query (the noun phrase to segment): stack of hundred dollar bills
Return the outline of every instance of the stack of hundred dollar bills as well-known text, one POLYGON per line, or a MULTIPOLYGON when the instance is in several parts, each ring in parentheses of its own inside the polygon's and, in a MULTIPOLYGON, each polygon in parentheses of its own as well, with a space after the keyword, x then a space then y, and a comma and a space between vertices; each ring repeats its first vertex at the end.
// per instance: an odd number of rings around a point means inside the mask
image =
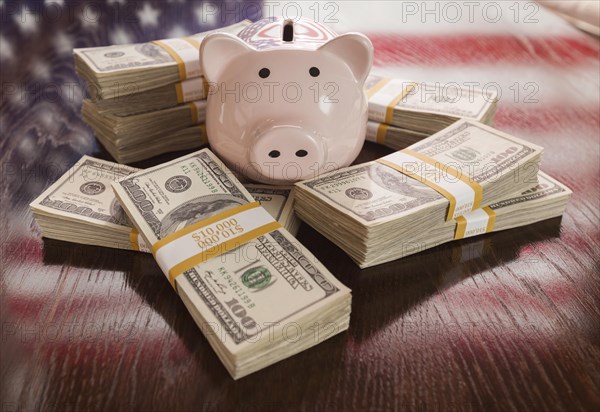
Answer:
POLYGON ((367 126, 366 140, 396 148, 405 148, 441 130, 462 118, 473 120, 490 125, 496 112, 497 100, 497 93, 494 89, 483 90, 472 87, 462 87, 455 82, 450 84, 417 82, 371 74, 367 79, 366 86, 369 102, 369 120, 367 126))
POLYGON ((351 310, 351 294, 285 227, 297 228, 293 215, 291 188, 256 185, 244 187, 213 153, 205 149, 150 169, 142 170, 85 156, 30 205, 44 237, 101 246, 150 251, 232 377, 237 379, 311 347, 347 329, 351 310), (168 263, 175 255, 181 257, 172 268, 168 263))
POLYGON ((131 163, 152 157, 163 153, 200 147, 207 142, 204 125, 205 117, 205 101, 208 91, 200 69, 199 48, 202 40, 210 33, 219 31, 236 34, 251 23, 247 19, 233 25, 208 32, 199 33, 186 38, 161 40, 145 43, 74 49, 75 71, 87 82, 89 98, 84 100, 82 111, 84 119, 94 131, 98 139, 111 155, 120 163, 131 163))
POLYGON ((340 247, 362 268, 394 260, 452 240, 528 224, 561 215, 571 194, 570 189, 538 170, 542 148, 475 121, 463 119, 419 142, 378 160, 335 171, 297 184, 295 209, 299 217, 340 247), (460 207, 461 198, 467 200, 468 208, 460 207))
POLYGON ((151 246, 154 257, 230 374, 237 379, 308 348, 346 329, 349 323, 351 300, 350 290, 343 285, 301 244, 258 205, 251 195, 213 153, 205 149, 167 163, 131 174, 111 184, 118 200, 145 243, 151 246))

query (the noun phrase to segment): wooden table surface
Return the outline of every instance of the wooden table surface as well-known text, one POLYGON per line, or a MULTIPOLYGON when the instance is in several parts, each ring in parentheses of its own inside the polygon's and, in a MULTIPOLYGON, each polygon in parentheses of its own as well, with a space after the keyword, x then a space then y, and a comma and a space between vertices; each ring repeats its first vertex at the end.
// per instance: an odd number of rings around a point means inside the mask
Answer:
MULTIPOLYGON (((84 154, 110 159, 78 115, 84 88, 73 72, 71 48, 155 39, 202 30, 193 5, 161 2, 129 3, 114 1, 79 4, 68 2, 26 2, 28 9, 16 2, 2 2, 0 49, 2 83, 0 157, 2 185, 0 199, 1 297, 0 410, 158 410, 337 410, 596 410, 600 409, 599 152, 599 41, 562 25, 558 31, 543 25, 534 34, 506 24, 493 33, 423 34, 388 36, 373 34, 378 68, 395 65, 411 75, 446 81, 453 75, 490 81, 498 78, 506 97, 513 79, 530 79, 539 90, 536 103, 528 105, 520 99, 501 99, 495 126, 545 147, 542 169, 570 186, 574 193, 564 216, 529 226, 452 243, 391 263, 361 271, 338 249, 303 223, 298 238, 344 283, 353 289, 352 316, 349 330, 311 349, 240 380, 233 382, 150 255, 42 239, 27 205, 84 154)), ((367 143, 358 161, 367 161, 390 151, 367 143)), ((142 168, 176 157, 178 153, 141 163, 142 168)), ((554 22, 543 10, 537 15, 554 22)))

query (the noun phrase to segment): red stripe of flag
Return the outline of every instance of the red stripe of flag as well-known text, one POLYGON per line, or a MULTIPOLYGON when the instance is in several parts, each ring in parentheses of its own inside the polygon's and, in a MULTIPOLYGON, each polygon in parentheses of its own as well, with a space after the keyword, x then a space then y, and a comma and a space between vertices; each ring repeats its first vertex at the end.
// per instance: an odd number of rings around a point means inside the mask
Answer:
POLYGON ((552 131, 578 126, 577 127, 587 126, 591 130, 595 130, 597 136, 597 131, 600 127, 600 107, 597 103, 588 105, 545 105, 541 103, 526 105, 502 105, 500 102, 493 122, 494 126, 501 129, 505 126, 509 126, 511 130, 521 130, 529 132, 552 131))
POLYGON ((375 48, 375 62, 376 66, 411 64, 443 65, 454 64, 501 64, 505 62, 538 65, 542 62, 557 66, 572 65, 600 58, 600 51, 597 43, 586 38, 560 37, 545 38, 541 37, 516 37, 508 35, 411 36, 381 34, 368 35, 375 48))

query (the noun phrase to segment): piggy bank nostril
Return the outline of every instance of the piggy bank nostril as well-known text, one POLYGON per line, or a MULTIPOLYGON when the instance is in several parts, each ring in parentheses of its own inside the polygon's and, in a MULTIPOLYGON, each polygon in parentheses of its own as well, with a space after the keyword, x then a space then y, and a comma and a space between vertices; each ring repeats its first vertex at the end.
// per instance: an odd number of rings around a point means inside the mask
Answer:
POLYGON ((259 70, 259 77, 263 78, 264 79, 270 76, 270 70, 267 68, 263 68, 259 70))
POLYGON ((271 150, 273 151, 270 151, 268 155, 272 158, 276 158, 280 156, 280 152, 276 150, 271 150))
POLYGON ((308 155, 306 154, 308 154, 306 150, 299 150, 294 154, 298 157, 304 157, 308 155))

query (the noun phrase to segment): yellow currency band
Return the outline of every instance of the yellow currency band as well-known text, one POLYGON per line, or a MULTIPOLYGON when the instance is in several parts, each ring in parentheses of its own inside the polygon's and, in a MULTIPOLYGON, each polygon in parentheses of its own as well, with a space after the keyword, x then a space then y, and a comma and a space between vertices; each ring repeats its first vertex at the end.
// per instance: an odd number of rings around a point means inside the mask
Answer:
MULTIPOLYGON (((174 59, 178 66, 179 76, 180 80, 184 80, 187 78, 185 66, 184 62, 177 52, 171 47, 167 44, 160 40, 156 40, 152 42, 162 48, 174 59)), ((180 39, 190 44, 199 51, 200 48, 200 43, 196 40, 192 38, 187 37, 180 39)))
MULTIPOLYGON (((213 247, 207 249, 185 260, 174 266, 169 270, 168 277, 170 284, 176 289, 175 278, 195 266, 229 251, 259 237, 278 229, 282 227, 279 222, 274 221, 263 225, 255 229, 239 235, 213 247)), ((152 245, 152 252, 155 257, 158 250, 169 243, 179 238, 213 223, 234 216, 239 213, 254 208, 261 207, 259 202, 253 202, 238 206, 215 215, 173 233, 158 241, 152 245)))
POLYGON ((376 142, 379 144, 384 144, 386 139, 387 134, 389 127, 389 125, 384 123, 380 123, 377 129, 376 136, 376 142))
POLYGON ((456 225, 455 235, 454 239, 457 240, 463 239, 465 234, 467 225, 467 221, 465 217, 464 216, 460 216, 455 219, 456 225))
POLYGON ((367 91, 367 95, 369 99, 376 93, 384 87, 391 79, 392 78, 383 78, 377 82, 367 91))
POLYGON ((385 120, 385 124, 391 124, 393 118, 393 114, 395 107, 398 103, 401 100, 410 92, 416 87, 416 83, 410 83, 406 88, 389 103, 386 109, 385 120))
POLYGON ((488 206, 487 206, 482 209, 489 215, 489 218, 486 229, 486 233, 489 233, 493 231, 495 225, 496 215, 493 209, 492 209, 488 206))
MULTIPOLYGON (((410 82, 404 89, 387 104, 386 111, 383 123, 390 124, 393 119, 393 115, 394 109, 397 104, 401 100, 418 85, 414 82, 410 82)), ((369 100, 379 91, 393 79, 391 78, 383 78, 377 82, 367 91, 367 95, 369 100)))
POLYGON ((132 228, 129 235, 131 247, 131 249, 136 251, 140 251, 138 240, 138 231, 134 228, 132 228))
POLYGON ((194 103, 192 102, 191 102, 187 104, 190 107, 191 113, 192 124, 197 124, 198 122, 198 114, 197 109, 194 103))
MULTIPOLYGON (((483 188, 476 182, 471 180, 468 176, 464 176, 461 172, 430 157, 409 149, 404 149, 400 151, 406 154, 419 159, 426 163, 459 179, 472 188, 475 195, 474 197, 473 210, 480 208, 483 194, 483 188)), ((446 220, 450 220, 453 216, 456 208, 456 198, 448 191, 430 180, 423 178, 401 166, 383 159, 378 159, 377 162, 383 164, 419 181, 428 186, 442 195, 448 200, 450 204, 446 220)))
POLYGON ((196 39, 189 37, 184 37, 186 38, 182 38, 182 39, 190 44, 198 50, 200 49, 200 41, 199 43, 196 39))
POLYGON ((401 151, 406 153, 427 163, 459 179, 472 188, 475 194, 474 198, 473 209, 477 209, 481 207, 481 205, 483 194, 483 188, 476 182, 472 180, 469 176, 465 176, 462 172, 448 165, 445 165, 438 161, 432 158, 410 149, 405 149, 401 151))
POLYGON ((177 100, 178 103, 183 103, 184 101, 183 93, 182 84, 183 83, 179 82, 175 84, 177 100))
POLYGON ((206 132, 206 128, 205 124, 201 124, 200 126, 201 132, 201 143, 203 144, 207 144, 208 142, 207 134, 206 132))
POLYGON ((179 73, 179 77, 181 80, 185 80, 186 76, 185 63, 177 53, 170 46, 159 40, 157 40, 152 42, 161 47, 174 59, 177 64, 179 73))
MULTIPOLYGON (((175 86, 177 101, 180 104, 185 102, 185 98, 183 92, 183 87, 182 82, 176 82, 175 86)), ((208 84, 207 79, 203 77, 201 81, 202 81, 203 86, 202 95, 203 93, 203 98, 207 98, 208 88, 208 84)))
MULTIPOLYGON (((464 216, 460 216, 455 219, 457 225, 454 239, 459 240, 464 238, 467 226, 467 221, 464 216)), ((481 209, 488 215, 488 220, 485 233, 489 233, 493 231, 496 219, 496 215, 494 211, 488 206, 481 209)))
POLYGON ((428 180, 423 179, 418 175, 396 164, 383 159, 378 159, 377 162, 381 163, 406 175, 425 184, 443 196, 449 201, 450 205, 448 213, 448 218, 453 216, 456 205, 456 198, 449 192, 433 182, 428 180))

